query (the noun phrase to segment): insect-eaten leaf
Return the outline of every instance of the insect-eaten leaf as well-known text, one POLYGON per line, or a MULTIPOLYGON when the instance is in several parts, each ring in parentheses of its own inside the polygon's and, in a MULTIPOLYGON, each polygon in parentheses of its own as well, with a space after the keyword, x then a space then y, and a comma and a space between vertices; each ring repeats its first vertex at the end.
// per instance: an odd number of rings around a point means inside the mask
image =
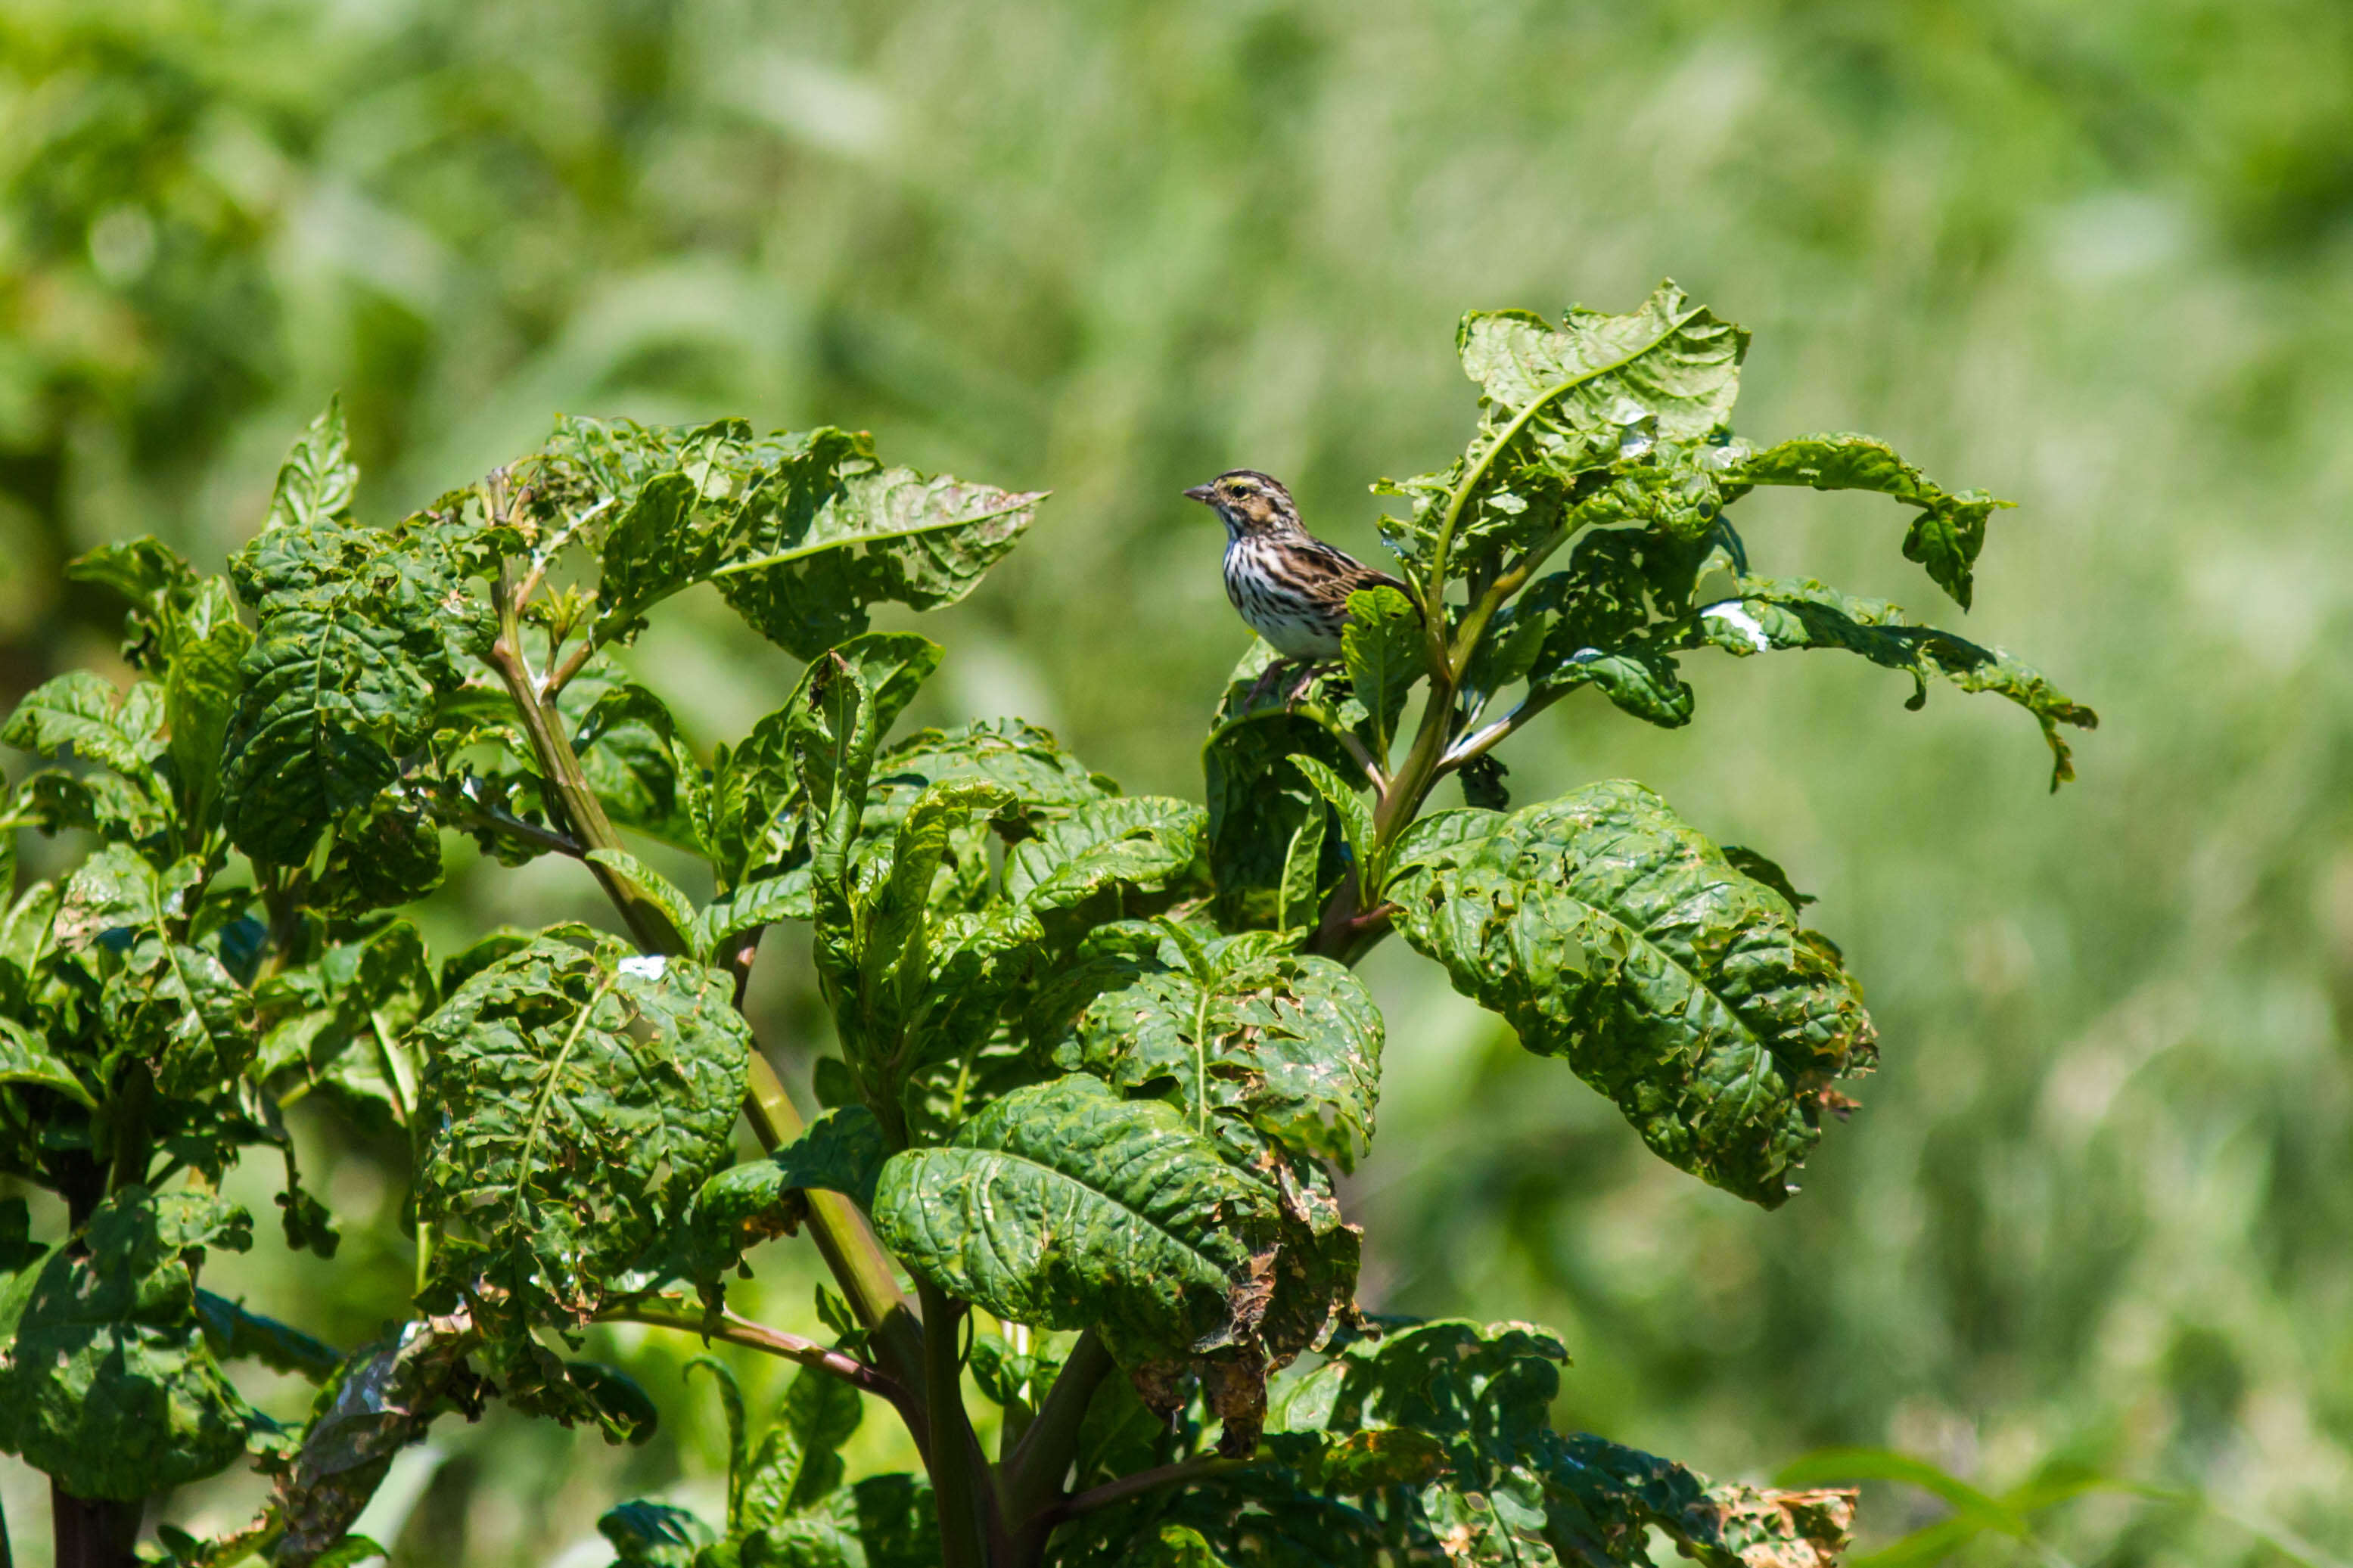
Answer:
POLYGON ((0 1447, 48 1474, 71 1495, 91 1499, 134 1500, 216 1473, 275 1434, 274 1424, 247 1405, 214 1359, 198 1310, 190 1259, 208 1247, 244 1251, 250 1244, 250 1220, 244 1211, 201 1193, 154 1194, 134 1184, 110 1194, 88 1221, 86 1253, 57 1252, 26 1267, 0 1288, 0 1447))
POLYGON ((1616 1101, 1655 1152, 1683 1169, 1769 1208, 1787 1199, 1790 1175, 1819 1139, 1821 1111, 1841 1103, 1829 1088, 1835 1078, 1865 1070, 1875 1058, 1874 1036, 1856 985, 1826 941, 1800 928, 1780 893, 1751 879, 1644 787, 1618 780, 1494 820, 1494 832, 1430 856, 1393 885, 1398 927, 1414 947, 1445 964, 1456 989, 1504 1016, 1532 1052, 1566 1057, 1579 1076, 1616 1101))
POLYGON ((1039 1043, 1065 1070, 1085 1070, 1128 1092, 1160 1090, 1197 1126, 1217 1137, 1233 1124, 1243 1163, 1265 1164, 1264 1143, 1349 1171, 1371 1141, 1384 1035, 1380 1011, 1353 973, 1334 960, 1270 950, 1262 939, 1247 935, 1212 940, 1202 947, 1198 969, 1157 929, 1101 929, 1073 963, 1041 984, 1029 1024, 1039 1043))
POLYGON ((651 605, 691 584, 711 580, 748 624, 800 658, 810 658, 867 629, 870 606, 889 601, 923 611, 956 602, 1020 539, 1042 497, 881 466, 869 437, 829 427, 756 437, 744 420, 724 420, 696 427, 649 427, 628 422, 566 420, 549 443, 548 468, 552 489, 619 499, 619 509, 603 541, 600 642, 631 636, 651 605))
POLYGON ((421 1089, 427 1137, 417 1187, 419 1215, 473 1240, 480 1250, 448 1249, 468 1270, 458 1282, 483 1327, 519 1336, 527 1323, 576 1324, 593 1313, 617 1278, 662 1247, 683 1223, 689 1201, 723 1160, 745 1080, 751 1039, 724 973, 686 960, 638 956, 616 939, 545 936, 475 973, 413 1034, 425 1057, 421 1089))
POLYGON ((1914 624, 1901 606, 1842 593, 1816 582, 1744 577, 1736 580, 1736 596, 1704 605, 1659 631, 1661 638, 1683 647, 1711 646, 1740 656, 1785 649, 1829 648, 1852 652, 1880 666, 1910 674, 1915 689, 1905 706, 1915 710, 1925 704, 1930 679, 1942 679, 1964 691, 1996 693, 2034 716, 2052 753, 2052 789, 2074 777, 2071 752, 2059 726, 2096 729, 2097 714, 2060 691, 2037 671, 2001 649, 1983 647, 1944 631, 1914 624))
POLYGON ((945 1146, 903 1150, 885 1163, 875 1194, 876 1228, 894 1253, 930 1282, 1009 1321, 1062 1329, 1098 1328, 1134 1357, 1212 1349, 1248 1335, 1264 1310, 1277 1220, 1274 1193, 1226 1163, 1217 1145, 1172 1105, 1127 1100, 1095 1077, 1076 1073, 1007 1095, 965 1123, 945 1146))

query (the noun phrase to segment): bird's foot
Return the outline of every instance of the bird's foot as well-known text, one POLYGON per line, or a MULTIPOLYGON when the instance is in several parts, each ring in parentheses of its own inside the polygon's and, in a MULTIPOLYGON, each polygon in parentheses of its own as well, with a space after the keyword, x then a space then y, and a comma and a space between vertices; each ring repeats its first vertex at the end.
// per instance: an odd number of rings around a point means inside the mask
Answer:
POLYGON ((1250 689, 1240 706, 1245 710, 1255 707, 1273 689, 1283 676, 1292 661, 1279 658, 1264 668, 1250 689))
POLYGON ((1299 701, 1317 678, 1320 672, 1319 667, 1311 660, 1303 662, 1299 677, 1286 697, 1286 705, 1294 704, 1299 701))

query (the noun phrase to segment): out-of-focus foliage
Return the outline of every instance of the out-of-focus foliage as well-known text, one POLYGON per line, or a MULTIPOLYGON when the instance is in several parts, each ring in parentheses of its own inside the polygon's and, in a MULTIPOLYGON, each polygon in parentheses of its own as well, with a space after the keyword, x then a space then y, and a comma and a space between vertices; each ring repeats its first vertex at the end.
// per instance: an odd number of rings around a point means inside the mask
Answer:
MULTIPOLYGON (((1241 642, 1216 584, 1214 534, 1173 490, 1239 462, 1283 476, 1317 527, 1369 553, 1365 482, 1404 452, 1450 457, 1463 388, 1431 350, 1466 300, 1629 307, 1664 272, 1760 333, 1742 417, 1762 432, 1867 424, 1934 474, 1966 475, 2020 504, 1976 570, 1990 622, 1937 616, 1974 640, 2029 648, 2109 720, 2084 785, 2045 801, 1997 712, 1873 713, 1887 677, 1853 660, 1682 661, 1703 701, 1683 731, 1582 723, 1578 696, 1512 756, 1522 800, 1612 773, 1643 776, 1712 837, 1767 844, 1843 938, 1893 1051, 1865 1111, 1810 1164, 1804 1194, 1767 1216, 1647 1160, 1607 1106, 1531 1058, 1400 952, 1367 975, 1391 1014, 1380 1148, 1345 1195, 1373 1237, 1363 1293, 1397 1310, 1504 1311, 1561 1326, 1572 1354, 1556 1415, 1732 1475, 1818 1442, 1889 1443, 2003 1491, 2056 1458, 2224 1497, 2345 1555, 2353 1457, 2346 1027, 2353 961, 2341 433, 2353 405, 2346 260, 2353 240, 2353 25, 2337 6, 1446 8, 940 6, 102 5, 23 0, 0 24, 0 697, 10 700, 118 637, 113 594, 58 584, 66 555, 153 531, 211 563, 265 517, 284 436, 341 386, 377 516, 539 442, 550 409, 682 420, 740 408, 758 428, 881 425, 899 458, 1060 493, 1037 538, 938 637, 955 650, 916 722, 1022 710, 1138 790, 1194 792, 1192 740, 1241 642)), ((612 1496, 724 1469, 716 1426, 626 1450, 492 1421, 449 1433, 403 1561, 545 1560, 612 1496)), ((313 1292, 312 1331, 361 1345, 406 1265, 396 1191, 357 1152, 313 1171, 347 1237, 337 1270, 265 1247, 206 1268, 273 1303, 313 1292)), ((712 599, 628 654, 685 698, 675 722, 707 741, 775 707, 794 673, 712 599)), ((1886 499, 1746 502, 1754 571, 1805 570, 1928 611, 1920 573, 1892 560, 1886 499)), ((2248 1548, 2211 1512, 2084 1498, 2036 1521, 2071 1557, 2202 1564, 2248 1548)), ((419 916, 435 937, 543 910, 461 869, 419 916)), ((818 1037, 810 977, 784 960, 756 1005, 773 1038, 818 1037)), ((670 1412, 681 1350, 602 1332, 670 1412)), ((1866 1544, 1946 1506, 1894 1488, 1866 1494, 1866 1544)), ((908 1468, 870 1423, 852 1441, 853 1474, 908 1468)), ((75 808, 164 818, 153 798, 103 787, 75 808)), ((233 1523, 249 1502, 188 1491, 174 1513, 233 1523)), ((806 1281, 736 1287, 787 1320, 806 1281)))

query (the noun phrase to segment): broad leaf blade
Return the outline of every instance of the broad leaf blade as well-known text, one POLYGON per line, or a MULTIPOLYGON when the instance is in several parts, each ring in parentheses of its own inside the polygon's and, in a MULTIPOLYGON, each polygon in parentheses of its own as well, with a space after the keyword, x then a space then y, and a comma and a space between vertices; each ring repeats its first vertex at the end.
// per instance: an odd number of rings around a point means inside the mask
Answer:
POLYGON ((1565 1056, 1580 1077, 1614 1100, 1657 1153, 1682 1168, 1769 1208, 1788 1197, 1789 1174, 1816 1143, 1832 1079, 1866 1068, 1876 1050, 1858 988, 1823 941, 1799 929, 1780 895, 1751 880, 1641 785, 1614 781, 1512 816, 1490 837, 1467 841, 1453 855, 1434 857, 1395 884, 1398 929, 1418 950, 1444 963, 1457 989, 1504 1016, 1533 1052, 1565 1056))
POLYGON ((1115 887, 1147 891, 1161 890, 1196 864, 1203 856, 1207 816, 1201 806, 1166 796, 1118 796, 1086 805, 1043 826, 1035 836, 1012 846, 1006 855, 1005 896, 1039 911, 1078 906, 1097 893, 1115 887))
POLYGON ((350 456, 345 424, 338 395, 312 422, 287 455, 278 475, 265 529, 306 528, 321 523, 344 521, 350 517, 359 473, 350 456))
POLYGON ((1264 1304, 1258 1278, 1275 1227, 1272 1193, 1228 1166, 1215 1145, 1165 1103, 1125 1100, 1092 1076, 1073 1075, 1007 1095, 965 1123, 946 1147, 905 1150, 887 1162, 876 1192, 875 1220, 886 1245, 925 1279, 1008 1321, 1057 1328, 1098 1327, 1140 1353, 1182 1352, 1227 1341, 1246 1331, 1264 1304))
POLYGON ((747 539, 744 554, 720 579, 722 593, 745 620, 779 645, 805 658, 866 628, 866 606, 887 600, 926 611, 961 600, 1029 527, 1043 492, 1017 493, 901 468, 848 474, 807 520, 785 515, 747 539))
POLYGON ((616 939, 599 938, 586 949, 545 937, 472 976, 416 1034, 427 1058, 422 1090, 428 1128, 417 1184, 419 1214, 438 1223, 459 1222, 481 1236, 484 1285, 504 1300, 478 1302, 478 1313, 518 1313, 529 1322, 579 1321, 594 1311, 610 1283, 681 1225, 690 1198, 725 1156, 753 1045, 724 974, 684 960, 638 957, 616 939))
POLYGON ((791 1379, 775 1420, 747 1473, 740 1529, 754 1531, 818 1507, 840 1486, 846 1468, 839 1449, 857 1432, 863 1415, 861 1395, 856 1388, 828 1373, 804 1366, 791 1379))
POLYGON ((1092 1073, 1127 1091, 1165 1080, 1173 1087, 1173 1101, 1200 1131, 1215 1135, 1219 1121, 1231 1118, 1295 1155, 1351 1169, 1372 1138, 1383 1037, 1381 1014, 1364 986, 1345 966, 1321 957, 1264 952, 1252 938, 1231 938, 1212 945, 1206 974, 1165 954, 1103 955, 1057 976, 1038 1001, 1037 1033, 1060 1066, 1092 1073))
POLYGON ((1471 312, 1458 327, 1457 344, 1464 370, 1493 408, 1517 413, 1551 393, 1547 404, 1564 422, 1585 427, 1620 427, 1627 424, 1621 399, 1656 418, 1661 435, 1686 438, 1703 437, 1729 419, 1749 334, 1691 302, 1671 280, 1662 283, 1637 310, 1622 316, 1574 306, 1556 327, 1527 310, 1471 312))
POLYGON ((88 1223, 88 1253, 54 1253, 0 1287, 0 1326, 12 1352, 0 1360, 0 1447, 55 1478, 69 1492, 82 1498, 132 1500, 216 1474, 245 1454, 249 1436, 269 1429, 222 1373, 206 1342, 186 1250, 207 1246, 241 1249, 249 1244, 249 1221, 242 1210, 196 1194, 154 1194, 132 1185, 110 1195, 88 1223))

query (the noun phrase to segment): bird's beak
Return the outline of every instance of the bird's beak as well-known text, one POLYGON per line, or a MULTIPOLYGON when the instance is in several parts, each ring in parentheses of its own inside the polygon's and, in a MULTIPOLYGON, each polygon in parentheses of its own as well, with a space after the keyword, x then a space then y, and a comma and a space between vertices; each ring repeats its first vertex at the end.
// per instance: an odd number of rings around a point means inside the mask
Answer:
POLYGON ((1182 492, 1185 497, 1205 504, 1211 504, 1213 500, 1213 490, 1209 485, 1204 484, 1187 488, 1182 492))

